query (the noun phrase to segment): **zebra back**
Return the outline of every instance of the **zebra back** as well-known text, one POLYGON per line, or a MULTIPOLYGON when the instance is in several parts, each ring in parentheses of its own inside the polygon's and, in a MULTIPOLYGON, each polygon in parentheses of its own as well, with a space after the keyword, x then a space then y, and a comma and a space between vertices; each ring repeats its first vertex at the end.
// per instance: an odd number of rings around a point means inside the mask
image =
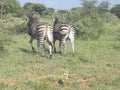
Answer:
POLYGON ((67 33, 68 35, 71 29, 71 27, 69 25, 65 24, 60 24, 58 31, 59 34, 63 36, 67 35, 67 33))
POLYGON ((35 39, 44 39, 48 36, 50 36, 48 34, 52 34, 53 33, 53 29, 51 25, 45 22, 40 22, 34 19, 29 18, 29 20, 27 24, 29 29, 29 35, 35 38, 35 39), (48 33, 48 32, 49 32, 50 33, 48 33), (42 38, 40 38, 40 37, 41 37, 42 38))
POLYGON ((58 19, 56 18, 55 17, 53 25, 54 33, 56 36, 64 36, 69 34, 70 32, 74 34, 75 33, 74 28, 72 25, 64 24, 65 23, 60 23, 58 19), (60 35, 57 35, 58 34, 60 35))

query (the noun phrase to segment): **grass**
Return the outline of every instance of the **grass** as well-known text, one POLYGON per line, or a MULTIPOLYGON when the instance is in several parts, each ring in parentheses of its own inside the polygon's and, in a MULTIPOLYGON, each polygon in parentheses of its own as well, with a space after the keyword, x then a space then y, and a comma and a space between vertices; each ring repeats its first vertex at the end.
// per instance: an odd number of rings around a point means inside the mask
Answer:
MULTIPOLYGON (((12 35, 9 39, 5 36, 3 35, 5 39, 1 39, 1 41, 9 40, 9 44, 4 43, 4 52, 0 50, 0 90, 119 90, 120 86, 120 41, 119 34, 120 36, 119 24, 116 25, 107 23, 104 26, 105 31, 101 37, 97 40, 83 40, 76 38, 75 41, 75 57, 72 56, 72 52, 69 40, 67 43, 67 56, 63 56, 58 53, 56 54, 53 53, 53 58, 51 61, 49 58, 49 53, 46 52, 46 53, 45 57, 41 57, 39 53, 32 52, 31 48, 29 44, 29 35, 26 34, 12 35)), ((13 30, 8 27, 12 27, 16 30, 13 25, 17 26, 21 26, 18 24, 22 23, 26 23, 24 21, 19 18, 16 19, 14 18, 11 19, 15 24, 11 24, 7 18, 8 22, 7 23, 3 22, 4 29, 13 30)), ((36 40, 35 42, 34 40, 34 44, 36 51, 37 49, 36 40)), ((48 19, 41 19, 41 20, 45 21, 48 19)), ((49 19, 48 22, 52 22, 49 19)), ((58 45, 58 41, 56 44, 58 45)), ((57 48, 58 51, 58 47, 57 48)))
MULTIPOLYGON (((28 42, 29 40, 29 36, 25 34, 26 35, 14 35, 12 38, 12 42, 8 45, 6 46, 7 54, 3 54, 5 55, 0 57, 0 89, 7 90, 80 90, 78 89, 85 90, 115 90, 119 90, 120 86, 119 87, 120 81, 119 83, 120 75, 120 59, 120 42, 116 40, 105 40, 105 37, 102 38, 98 40, 92 41, 91 40, 87 41, 76 39, 75 42, 75 48, 76 56, 74 57, 73 58, 72 53, 69 42, 67 42, 67 56, 62 56, 57 53, 58 54, 53 54, 53 59, 51 60, 49 59, 49 55, 47 52, 45 57, 40 57, 39 53, 35 53, 31 51, 31 48, 28 42), (67 71, 68 75, 66 76, 65 74, 67 71)), ((36 49, 36 41, 34 41, 34 45, 36 49)))

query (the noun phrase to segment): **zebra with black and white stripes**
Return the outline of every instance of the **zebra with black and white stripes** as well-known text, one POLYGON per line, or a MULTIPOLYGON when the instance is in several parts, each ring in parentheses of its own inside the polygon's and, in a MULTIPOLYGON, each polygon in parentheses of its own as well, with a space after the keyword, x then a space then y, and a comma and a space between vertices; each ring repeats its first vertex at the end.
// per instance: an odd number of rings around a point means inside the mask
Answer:
POLYGON ((45 22, 39 22, 36 18, 31 15, 28 17, 28 22, 27 23, 29 31, 29 34, 31 37, 29 42, 31 46, 33 51, 35 51, 35 50, 32 43, 35 38, 37 40, 37 44, 38 50, 39 52, 39 48, 42 50, 41 53, 42 56, 44 56, 45 48, 44 40, 46 39, 49 46, 50 59, 51 57, 52 59, 52 55, 53 41, 53 27, 49 24, 45 22))
POLYGON ((58 18, 54 18, 53 23, 53 32, 54 38, 53 42, 54 46, 54 52, 56 53, 55 41, 58 40, 59 40, 60 53, 62 54, 62 45, 64 49, 64 50, 63 54, 66 55, 66 41, 69 39, 71 43, 72 51, 73 57, 74 55, 74 37, 75 31, 73 26, 72 25, 64 24, 59 22, 58 18))

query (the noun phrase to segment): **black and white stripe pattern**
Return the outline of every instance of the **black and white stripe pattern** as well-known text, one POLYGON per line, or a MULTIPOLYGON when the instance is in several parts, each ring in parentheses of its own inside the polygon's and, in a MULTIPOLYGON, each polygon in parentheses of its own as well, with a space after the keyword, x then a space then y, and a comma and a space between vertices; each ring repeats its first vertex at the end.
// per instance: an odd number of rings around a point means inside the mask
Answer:
POLYGON ((53 27, 49 24, 45 22, 37 22, 39 21, 32 16, 29 16, 28 19, 27 26, 28 24, 29 32, 30 37, 31 35, 30 41, 29 41, 33 51, 35 51, 35 50, 32 43, 35 38, 37 41, 37 46, 39 50, 39 47, 42 51, 41 50, 41 55, 44 56, 45 47, 44 42, 44 40, 47 40, 47 42, 49 45, 50 58, 52 58, 52 54, 53 40, 53 27))
POLYGON ((66 41, 69 39, 71 43, 72 51, 73 57, 74 55, 74 37, 75 31, 72 25, 71 25, 60 23, 58 19, 56 17, 53 21, 53 27, 54 41, 53 40, 54 48, 54 52, 56 52, 55 41, 58 40, 59 40, 60 53, 62 53, 62 45, 64 49, 64 50, 63 54, 66 55, 66 41))

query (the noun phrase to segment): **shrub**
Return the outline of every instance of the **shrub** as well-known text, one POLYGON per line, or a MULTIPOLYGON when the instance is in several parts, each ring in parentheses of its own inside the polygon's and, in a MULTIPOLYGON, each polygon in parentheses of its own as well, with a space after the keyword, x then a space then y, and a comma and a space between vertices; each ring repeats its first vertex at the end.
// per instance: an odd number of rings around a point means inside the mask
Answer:
POLYGON ((85 12, 82 8, 77 8, 73 9, 69 12, 62 13, 56 17, 59 17, 63 23, 65 23, 72 24, 75 28, 77 36, 80 37, 87 39, 97 39, 101 36, 100 35, 103 31, 103 18, 99 15, 97 11, 94 11, 87 14, 85 12))
POLYGON ((8 32, 4 30, 5 31, 0 30, 0 55, 4 53, 6 51, 5 46, 9 44, 11 40, 11 37, 8 32))
POLYGON ((28 33, 28 29, 26 24, 24 23, 17 25, 14 27, 14 29, 16 32, 16 34, 28 33))

